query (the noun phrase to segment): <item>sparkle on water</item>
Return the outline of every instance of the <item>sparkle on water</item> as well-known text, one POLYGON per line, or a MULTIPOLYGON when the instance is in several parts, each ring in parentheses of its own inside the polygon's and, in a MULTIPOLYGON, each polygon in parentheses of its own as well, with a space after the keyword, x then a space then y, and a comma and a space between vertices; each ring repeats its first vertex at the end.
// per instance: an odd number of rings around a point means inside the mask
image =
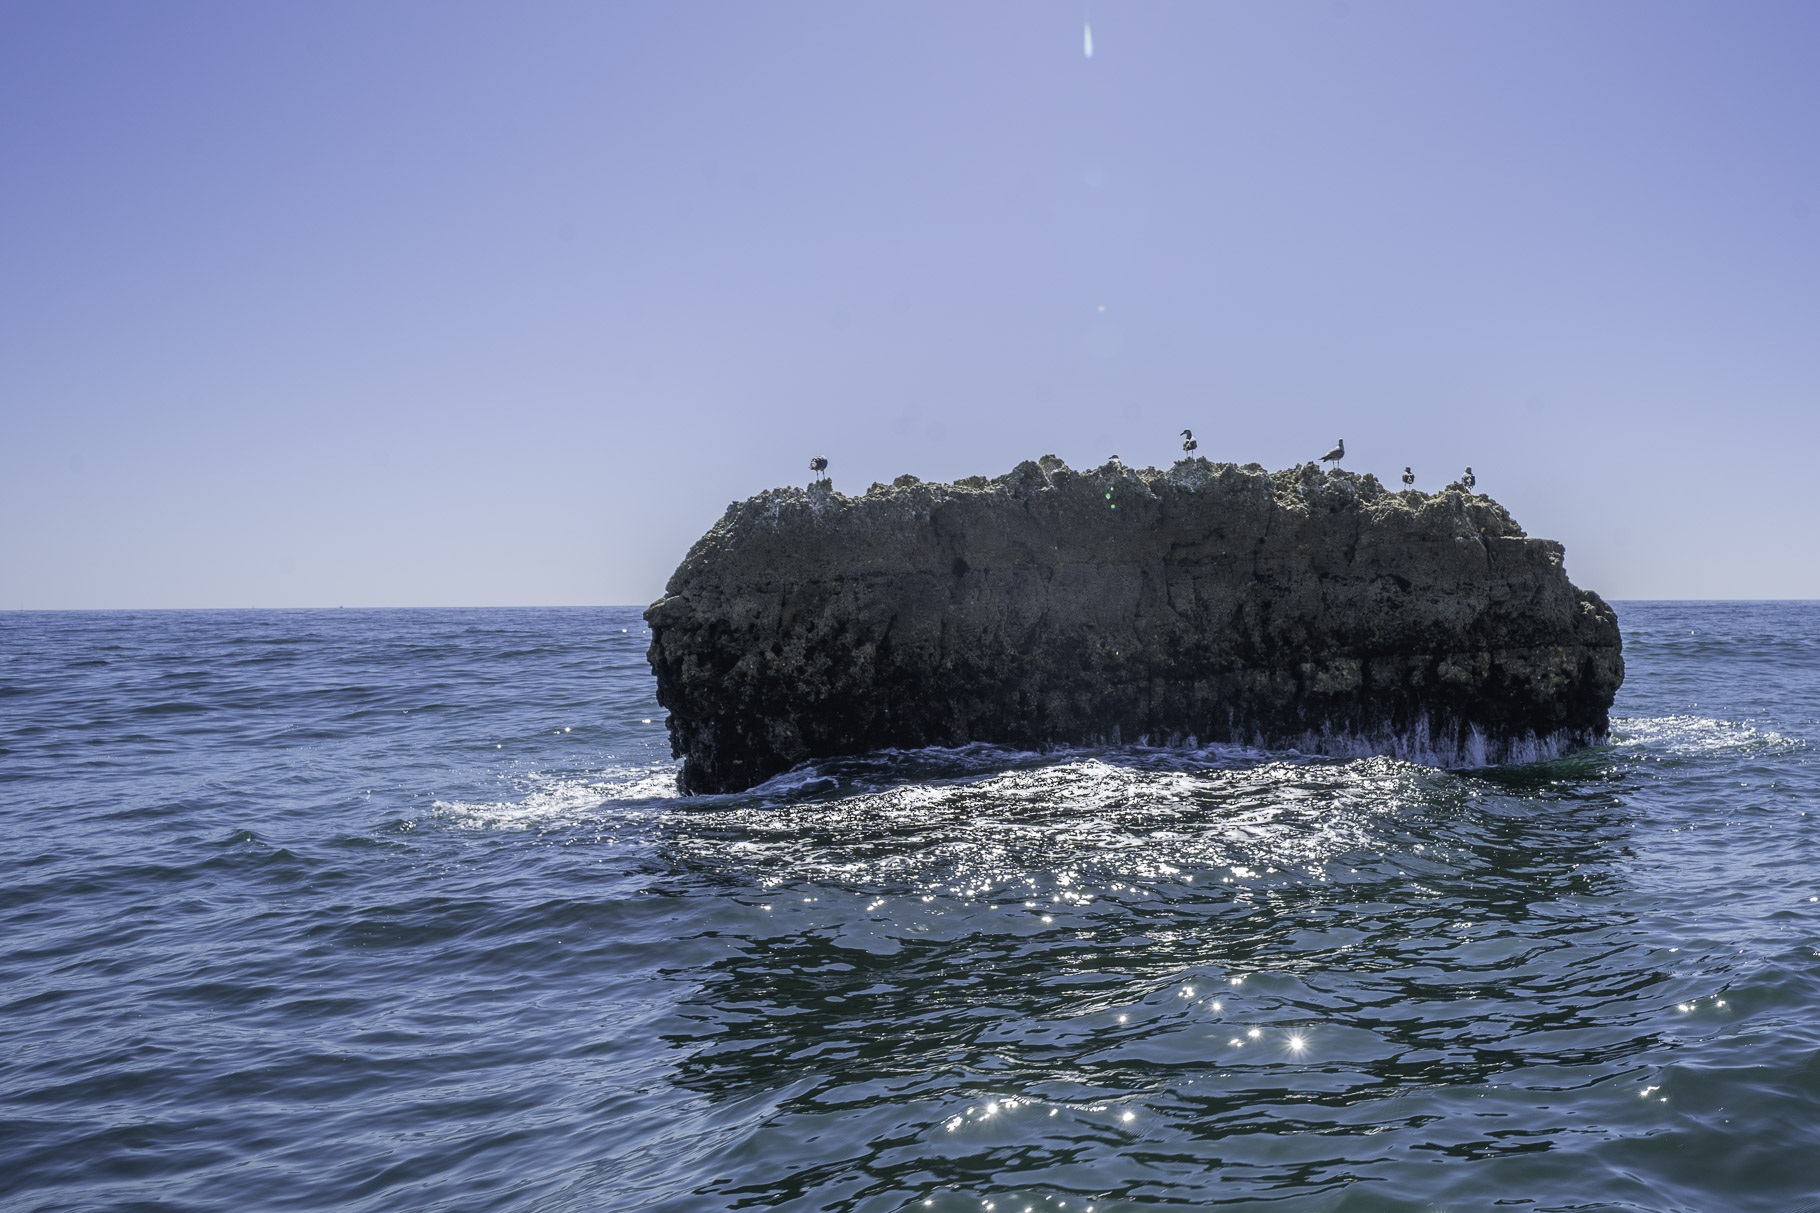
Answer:
POLYGON ((1820 607, 1623 605, 1629 672, 1611 748, 1537 766, 1451 774, 1382 758, 1340 762, 1217 747, 1187 753, 1130 747, 1033 754, 981 745, 818 762, 743 795, 680 799, 631 611, 16 615, 0 618, 0 691, 9 703, 9 891, 1 903, 0 1203, 9 1207, 255 1207, 577 1209, 785 1209, 1184 1209, 1269 1200, 1277 1207, 1787 1208, 1813 1192, 1808 1146, 1820 1131, 1820 872, 1811 743, 1820 709, 1820 607))

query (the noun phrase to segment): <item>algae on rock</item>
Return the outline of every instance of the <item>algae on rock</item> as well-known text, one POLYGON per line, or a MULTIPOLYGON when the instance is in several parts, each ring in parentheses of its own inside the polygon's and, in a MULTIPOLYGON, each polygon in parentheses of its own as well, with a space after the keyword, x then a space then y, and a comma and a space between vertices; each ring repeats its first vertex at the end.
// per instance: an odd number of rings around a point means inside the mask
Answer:
POLYGON ((1453 485, 1436 494, 1387 491, 1374 477, 1305 465, 1279 472, 1189 458, 1164 471, 1109 464, 1079 473, 1048 455, 999 477, 930 485, 908 475, 852 498, 826 484, 771 490, 735 505, 690 551, 647 616, 653 637, 649 653, 686 793, 742 790, 808 759, 886 748, 994 742, 1029 748, 1110 741, 1176 745, 1230 742, 1338 756, 1383 753, 1451 767, 1543 758, 1603 740, 1623 669, 1616 615, 1598 596, 1567 581, 1559 543, 1527 537, 1497 502, 1453 485))

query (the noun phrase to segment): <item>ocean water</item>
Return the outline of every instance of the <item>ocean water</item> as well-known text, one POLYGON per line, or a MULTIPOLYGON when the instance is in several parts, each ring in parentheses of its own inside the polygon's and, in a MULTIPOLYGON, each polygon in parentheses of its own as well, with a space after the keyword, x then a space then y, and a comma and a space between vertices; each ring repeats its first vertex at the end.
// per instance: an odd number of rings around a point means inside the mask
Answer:
POLYGON ((1806 1210, 1820 1202, 1820 604, 1619 604, 1628 668, 1610 748, 1543 764, 1454 774, 1382 758, 1340 761, 1234 751, 913 752, 828 763, 740 795, 678 799, 636 609, 5 614, 0 616, 0 1207, 9 1210, 1066 1210, 1806 1210))

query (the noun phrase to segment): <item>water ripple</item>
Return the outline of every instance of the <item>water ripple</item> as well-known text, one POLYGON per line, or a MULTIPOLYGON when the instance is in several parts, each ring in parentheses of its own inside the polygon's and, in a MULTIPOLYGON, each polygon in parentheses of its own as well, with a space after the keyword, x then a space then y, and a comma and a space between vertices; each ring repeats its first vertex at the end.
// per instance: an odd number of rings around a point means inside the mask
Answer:
POLYGON ((986 1210, 1568 1208, 1790 1210, 1816 1197, 1810 1142, 1820 1137, 1820 809, 1810 744, 1820 719, 1820 609, 1804 604, 1622 605, 1630 673, 1607 750, 1475 773, 1234 749, 922 750, 815 763, 741 795, 679 799, 636 611, 147 613, 0 616, 9 881, 0 896, 0 1204, 9 1209, 126 1208, 986 1210))

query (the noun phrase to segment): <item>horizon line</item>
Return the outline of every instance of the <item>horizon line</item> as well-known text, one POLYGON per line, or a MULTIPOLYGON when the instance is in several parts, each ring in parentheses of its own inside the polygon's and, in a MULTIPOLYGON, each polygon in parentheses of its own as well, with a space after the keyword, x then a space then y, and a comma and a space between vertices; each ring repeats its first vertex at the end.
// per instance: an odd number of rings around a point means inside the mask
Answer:
MULTIPOLYGON (((599 610, 618 609, 647 610, 649 603, 599 603, 591 604, 399 605, 362 605, 220 606, 30 607, 0 608, 0 615, 55 613, 247 612, 291 612, 348 610, 367 611, 599 610)), ((1702 598, 1605 598, 1610 604, 1752 604, 1757 603, 1820 604, 1820 597, 1706 597, 1702 598)))

